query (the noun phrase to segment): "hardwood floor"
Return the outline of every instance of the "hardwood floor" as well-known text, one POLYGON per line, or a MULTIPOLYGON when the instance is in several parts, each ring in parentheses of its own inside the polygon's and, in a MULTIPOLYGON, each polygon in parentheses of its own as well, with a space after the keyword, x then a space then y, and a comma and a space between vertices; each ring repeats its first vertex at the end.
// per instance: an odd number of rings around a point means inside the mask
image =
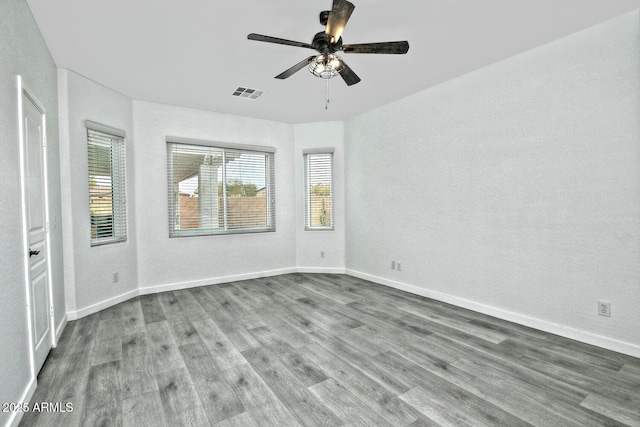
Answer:
POLYGON ((52 351, 41 372, 32 405, 36 402, 71 403, 74 411, 30 412, 23 417, 22 426, 308 426, 567 426, 640 426, 640 360, 343 275, 293 274, 138 297, 67 325, 58 347, 52 351))

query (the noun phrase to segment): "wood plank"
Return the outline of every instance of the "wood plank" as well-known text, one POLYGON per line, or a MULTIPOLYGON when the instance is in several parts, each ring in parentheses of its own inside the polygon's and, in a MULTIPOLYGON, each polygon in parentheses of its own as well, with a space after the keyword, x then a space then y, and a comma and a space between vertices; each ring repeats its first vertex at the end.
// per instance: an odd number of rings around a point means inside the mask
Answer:
POLYGON ((236 315, 247 311, 245 308, 245 304, 235 298, 232 294, 226 291, 226 288, 224 288, 219 285, 213 285, 205 288, 206 292, 207 292, 224 308, 228 310, 236 315))
POLYGON ((243 302, 247 310, 254 311, 258 310, 267 305, 271 304, 271 299, 269 298, 263 293, 264 287, 260 281, 253 279, 249 280, 245 280, 236 282, 233 282, 231 287, 226 290, 236 297, 236 299, 243 302))
POLYGON ((152 294, 150 295, 140 295, 140 300, 143 312, 145 323, 146 324, 167 320, 163 310, 158 297, 159 294, 152 294))
POLYGON ((265 308, 260 311, 260 316, 263 322, 263 326, 267 326, 278 335, 281 340, 285 341, 294 347, 299 347, 311 343, 312 341, 307 335, 296 328, 290 323, 281 318, 276 311, 265 308))
POLYGON ((331 301, 322 303, 320 298, 317 295, 312 297, 305 297, 297 299, 298 303, 304 304, 306 310, 315 311, 340 323, 349 329, 359 327, 365 324, 355 318, 356 316, 348 316, 340 312, 333 309, 334 303, 331 301))
POLYGON ((140 332, 130 335, 124 336, 122 346, 122 361, 121 365, 122 377, 122 393, 121 398, 126 399, 158 390, 153 360, 150 347, 145 333, 140 332))
POLYGON ((175 296, 178 300, 181 308, 181 316, 185 317, 191 321, 196 321, 205 319, 209 317, 206 311, 199 303, 194 297, 189 290, 182 290, 173 292, 175 296))
POLYGON ((212 355, 215 363, 220 371, 223 371, 246 363, 241 354, 233 345, 219 328, 213 320, 209 318, 210 319, 193 322, 194 327, 198 333, 204 344, 212 355))
POLYGON ((251 332, 263 346, 269 348, 270 351, 277 356, 282 363, 297 377, 299 382, 305 387, 313 385, 326 380, 329 377, 317 365, 310 357, 306 356, 306 349, 304 346, 295 348, 282 340, 267 327, 251 329, 251 332))
POLYGON ((418 419, 418 413, 403 402, 392 391, 388 390, 381 384, 368 376, 355 366, 347 363, 317 343, 307 347, 310 356, 333 378, 352 393, 375 413, 384 418, 394 425, 406 425, 418 419))
POLYGON ((317 400, 293 374, 266 348, 260 347, 246 351, 243 355, 274 393, 302 426, 341 426, 343 422, 317 400))
POLYGON ((240 325, 237 318, 227 310, 222 307, 212 296, 201 288, 195 288, 190 290, 195 299, 205 310, 227 337, 239 351, 243 351, 249 349, 257 347, 260 345, 250 333, 240 325))
POLYGON ((329 289, 322 285, 312 281, 306 281, 300 284, 300 286, 335 302, 341 304, 347 304, 359 301, 362 299, 356 296, 350 295, 346 293, 329 289))
POLYGON ((75 402, 78 397, 84 396, 90 369, 91 356, 93 347, 95 340, 93 336, 80 334, 80 329, 76 327, 76 332, 69 346, 66 357, 62 360, 55 379, 51 384, 52 390, 47 396, 51 396, 51 401, 70 401, 75 402))
POLYGON ((442 379, 428 387, 417 386, 408 392, 399 396, 399 398, 442 426, 449 426, 456 427, 462 425, 491 427, 496 426, 514 427, 519 426, 528 426, 531 425, 483 400, 442 379))
POLYGON ((603 425, 603 420, 586 413, 579 413, 575 411, 575 407, 564 400, 557 399, 548 392, 524 380, 512 376, 485 364, 478 364, 464 359, 460 359, 452 365, 475 376, 474 380, 466 382, 460 386, 491 403, 534 425, 557 425, 578 427, 583 426, 598 426, 603 425), (509 394, 503 391, 509 389, 509 394))
MULTIPOLYGON (((500 344, 501 349, 512 351, 531 358, 541 360, 566 370, 589 378, 593 381, 604 382, 618 372, 613 370, 594 365, 588 362, 554 352, 542 347, 532 345, 511 338, 500 344)), ((626 389, 633 388, 636 384, 633 378, 623 377, 618 377, 618 380, 613 385, 623 391, 626 389)))
POLYGON ((232 418, 214 424, 214 427, 258 427, 253 420, 250 415, 246 412, 238 415, 232 418))
POLYGON ((162 308, 162 311, 166 319, 169 319, 175 317, 180 317, 183 315, 182 308, 174 292, 170 291, 159 293, 157 295, 159 304, 162 308))
POLYGON ((177 316, 169 318, 167 322, 170 328, 174 338, 176 342, 179 346, 199 341, 200 339, 199 335, 192 323, 184 316, 177 316))
POLYGON ((308 297, 311 294, 305 289, 300 287, 294 280, 290 279, 290 275, 283 275, 272 277, 259 279, 263 286, 292 299, 296 299, 308 297))
POLYGON ((204 409, 211 423, 216 423, 233 417, 246 411, 244 406, 228 384, 224 381, 214 363, 212 363, 212 356, 202 341, 198 341, 181 346, 180 350, 194 385, 204 409))
POLYGON ((108 362, 121 360, 122 356, 122 319, 120 317, 100 321, 97 331, 91 359, 91 365, 97 365, 108 362))
POLYGON ((317 383, 325 381, 328 377, 327 373, 314 362, 307 352, 306 347, 293 348, 283 343, 276 343, 269 348, 273 353, 277 355, 282 364, 293 374, 304 387, 308 387, 317 383))
POLYGON ((148 341, 156 374, 171 371, 184 366, 184 362, 180 353, 177 345, 166 320, 147 324, 146 326, 148 341))
POLYGON ((391 426, 394 425, 382 417, 377 415, 361 404, 363 403, 350 391, 333 378, 330 378, 325 381, 309 388, 310 391, 318 397, 318 399, 342 420, 346 423, 355 426, 391 426))
POLYGON ((298 426, 299 424, 284 405, 264 382, 248 363, 231 368, 221 373, 225 380, 233 389, 257 425, 262 426, 298 426))
POLYGON ((142 309, 142 305, 139 298, 134 298, 122 303, 122 311, 123 333, 125 335, 140 333, 144 333, 145 329, 144 314, 142 309))
POLYGON ((87 385, 86 396, 82 418, 82 425, 117 426, 122 425, 121 413, 119 396, 121 389, 120 361, 114 361, 98 365, 92 366, 90 370, 87 385))
POLYGON ((635 426, 640 425, 640 394, 636 393, 632 394, 623 392, 611 386, 605 387, 599 392, 591 392, 580 405, 580 406, 591 410, 606 417, 620 422, 630 426, 635 426))
POLYGON ((210 425, 210 423, 193 384, 190 375, 186 368, 182 367, 169 371, 158 373, 157 378, 159 388, 159 392, 167 425, 172 426, 203 426, 210 425))
MULTIPOLYGON (((395 375, 389 375, 388 368, 373 358, 351 346, 345 341, 327 334, 314 334, 317 343, 330 351, 336 356, 360 370, 392 392, 397 395, 405 392, 412 388, 415 384, 404 382, 395 375)), ((307 347, 301 348, 310 351, 307 347)))
POLYGON ((163 411, 162 402, 158 390, 143 394, 138 394, 122 400, 122 411, 123 427, 163 427, 167 426, 163 411))
MULTIPOLYGON (((559 400, 574 405, 578 404, 588 395, 588 389, 577 387, 570 383, 560 379, 563 376, 557 372, 556 377, 545 374, 531 368, 527 359, 523 360, 511 361, 500 358, 487 354, 480 353, 466 359, 462 358, 452 364, 454 366, 460 367, 468 372, 482 372, 486 374, 495 371, 499 372, 499 376, 510 376, 538 388, 541 394, 545 395, 550 399, 555 401, 559 400)), ((574 374, 573 378, 578 378, 574 374)))
POLYGON ((99 315, 100 321, 113 320, 122 318, 122 306, 119 304, 107 308, 103 310, 98 313, 99 315))

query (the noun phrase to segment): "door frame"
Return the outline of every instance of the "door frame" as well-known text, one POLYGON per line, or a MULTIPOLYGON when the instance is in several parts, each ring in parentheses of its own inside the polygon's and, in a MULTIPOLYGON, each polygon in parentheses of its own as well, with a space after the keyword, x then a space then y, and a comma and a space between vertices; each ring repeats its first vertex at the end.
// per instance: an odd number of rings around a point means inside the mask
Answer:
POLYGON ((29 355, 32 378, 33 381, 37 376, 35 361, 35 345, 33 337, 34 330, 30 284, 30 273, 28 228, 29 224, 27 213, 28 203, 27 184, 28 180, 26 166, 26 138, 24 130, 24 112, 23 95, 27 96, 41 113, 42 121, 43 143, 41 147, 43 184, 43 195, 45 230, 45 253, 47 276, 46 282, 49 301, 49 312, 47 317, 49 321, 49 338, 52 349, 56 344, 55 323, 54 318, 50 247, 50 228, 48 182, 46 110, 44 105, 27 85, 21 75, 17 75, 18 117, 20 170, 21 212, 24 268, 24 283, 27 304, 26 308, 28 339, 30 350, 29 355))

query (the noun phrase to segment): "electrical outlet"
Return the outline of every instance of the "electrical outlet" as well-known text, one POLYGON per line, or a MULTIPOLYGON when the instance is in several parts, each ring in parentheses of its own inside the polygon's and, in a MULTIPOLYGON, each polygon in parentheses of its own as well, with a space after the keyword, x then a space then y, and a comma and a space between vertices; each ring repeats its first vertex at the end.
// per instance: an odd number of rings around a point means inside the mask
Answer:
POLYGON ((113 283, 117 283, 119 280, 119 273, 117 272, 116 271, 113 275, 113 283))
POLYGON ((598 315, 603 316, 610 317, 611 315, 611 303, 606 301, 598 301, 598 315))
POLYGON ((402 265, 400 261, 397 261, 396 264, 396 270, 398 271, 402 271, 402 269, 401 265, 402 265))
POLYGON ((395 261, 391 261, 391 269, 394 270, 396 269, 396 263, 395 261))

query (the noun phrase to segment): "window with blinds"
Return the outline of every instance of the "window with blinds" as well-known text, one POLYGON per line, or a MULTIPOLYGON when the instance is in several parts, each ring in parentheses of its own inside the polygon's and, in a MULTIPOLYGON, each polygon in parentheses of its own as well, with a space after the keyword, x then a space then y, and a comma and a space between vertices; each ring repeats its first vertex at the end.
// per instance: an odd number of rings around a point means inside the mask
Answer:
POLYGON ((304 189, 305 209, 305 230, 334 230, 333 199, 333 148, 326 148, 321 149, 307 150, 303 151, 304 159, 304 163, 305 185, 304 189))
POLYGON ((174 237, 275 231, 275 194, 274 157, 275 149, 267 147, 227 144, 174 137, 167 137, 167 164, 169 207, 169 236, 174 237))
POLYGON ((90 244, 94 246, 117 242, 126 241, 127 237, 125 175, 125 151, 124 142, 125 132, 120 130, 86 120, 88 148, 88 170, 90 229, 90 244))

